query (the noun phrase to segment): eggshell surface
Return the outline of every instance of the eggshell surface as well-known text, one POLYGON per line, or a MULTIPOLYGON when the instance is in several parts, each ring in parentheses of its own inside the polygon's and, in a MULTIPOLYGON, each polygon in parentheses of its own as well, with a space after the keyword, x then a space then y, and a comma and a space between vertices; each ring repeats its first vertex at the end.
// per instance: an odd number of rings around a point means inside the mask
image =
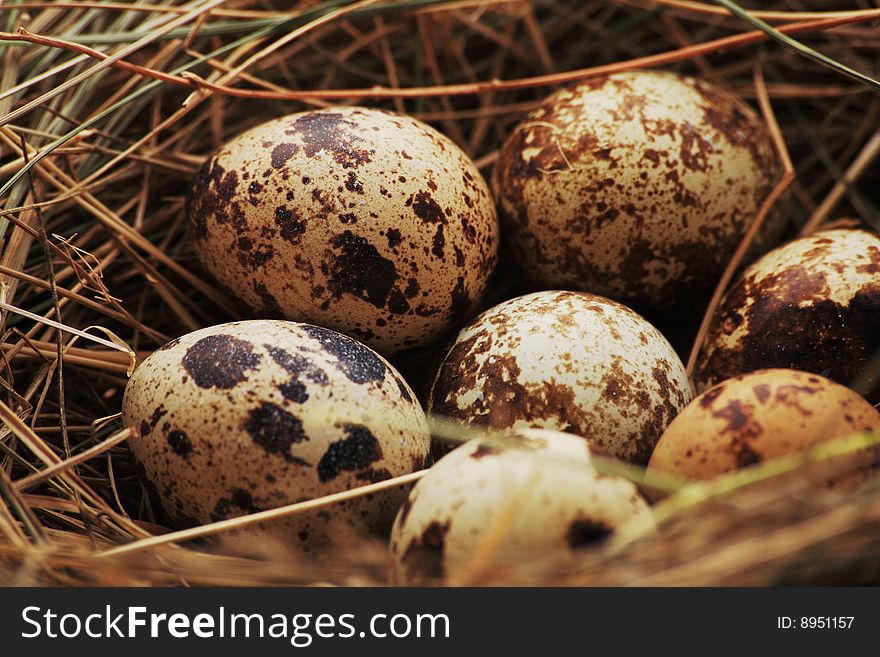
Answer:
MULTIPOLYGON (((671 472, 687 479, 703 480, 784 455, 801 452, 821 442, 865 432, 880 432, 880 413, 861 397, 845 387, 814 374, 786 369, 769 369, 748 373, 722 382, 700 395, 673 420, 659 441, 649 464, 649 471, 671 472)), ((855 486, 880 473, 880 452, 875 449, 859 452, 852 458, 858 474, 847 479, 847 486, 855 486)))
MULTIPOLYGON (((696 79, 659 71, 633 71, 592 78, 556 93, 528 115, 503 146, 493 177, 504 233, 525 276, 544 288, 583 290, 637 305, 663 307, 677 304, 695 288, 703 288, 718 277, 779 174, 769 136, 755 112, 726 91, 696 79)), ((772 238, 779 231, 779 221, 774 218, 759 237, 759 243, 772 238)))
MULTIPOLYGON (((182 336, 152 354, 138 366, 127 385, 123 402, 123 421, 140 434, 128 444, 170 517, 180 524, 207 523, 309 499, 422 469, 429 454, 430 438, 425 417, 408 385, 384 359, 357 341, 325 328, 276 320, 255 320, 218 325, 182 336)), ((389 521, 402 499, 375 494, 368 499, 353 500, 306 517, 292 516, 276 529, 294 544, 312 545, 325 541, 332 531, 363 531, 389 521)))
POLYGON ((640 513, 650 513, 634 484, 621 478, 599 474, 592 464, 591 448, 581 437, 545 430, 522 430, 502 439, 488 438, 470 440, 444 457, 417 483, 396 518, 390 541, 397 579, 406 583, 441 581, 460 583, 477 568, 515 567, 539 559, 545 562, 570 558, 578 548, 591 545, 609 536, 619 525, 640 513))
POLYGON ((498 222, 490 191, 475 166, 452 141, 421 121, 379 110, 355 107, 336 107, 294 114, 264 123, 229 141, 205 163, 194 180, 188 199, 187 213, 198 256, 209 273, 233 295, 262 315, 316 323, 351 335, 385 354, 431 342, 464 316, 482 294, 497 259, 498 222))
POLYGON ((742 373, 765 368, 790 368, 817 373, 851 387, 874 403, 880 402, 880 382, 876 369, 868 365, 880 346, 880 236, 864 230, 838 228, 795 240, 768 253, 749 267, 727 292, 713 318, 695 373, 698 390, 705 390, 720 381, 742 373))
POLYGON ((539 427, 578 434, 615 457, 645 465, 663 430, 692 397, 691 387, 682 363, 666 339, 651 324, 625 306, 596 295, 562 291, 546 291, 515 298, 487 310, 461 332, 440 367, 430 394, 429 406, 431 413, 470 424, 481 424, 496 429, 539 427))

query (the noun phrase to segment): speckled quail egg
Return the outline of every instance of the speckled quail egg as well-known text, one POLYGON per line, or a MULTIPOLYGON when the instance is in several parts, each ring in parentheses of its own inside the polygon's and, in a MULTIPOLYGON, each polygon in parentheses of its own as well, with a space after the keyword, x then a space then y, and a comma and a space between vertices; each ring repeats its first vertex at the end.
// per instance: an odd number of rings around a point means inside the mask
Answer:
MULTIPOLYGON (((499 203, 503 231, 525 275, 542 287, 589 291, 636 305, 662 307, 677 304, 693 289, 704 287, 719 275, 779 174, 770 138, 756 113, 728 92, 700 80, 667 72, 631 71, 593 78, 557 92, 527 116, 502 147, 492 183, 499 203)), ((774 238, 780 227, 778 218, 768 221, 758 243, 774 238)))
POLYGON ((600 541, 638 513, 651 513, 633 483, 618 477, 599 474, 592 464, 590 447, 582 438, 558 432, 532 429, 506 436, 471 440, 445 456, 416 484, 395 520, 390 541, 397 580, 408 583, 435 582, 463 583, 482 568, 493 569, 526 565, 535 560, 563 563, 577 548, 600 541))
POLYGON ((487 186, 472 161, 449 139, 419 120, 379 110, 356 107, 337 107, 289 115, 257 126, 226 143, 198 172, 188 196, 187 213, 198 256, 205 267, 223 287, 258 313, 327 326, 354 337, 385 354, 432 341, 465 315, 483 292, 496 261, 498 225, 495 207, 487 186))
POLYGON ((603 297, 579 292, 545 291, 516 298, 489 309, 461 331, 439 369, 430 394, 429 407, 433 414, 468 423, 487 425, 496 429, 537 427, 564 431, 580 435, 619 459, 645 464, 665 427, 692 398, 692 390, 683 365, 668 341, 648 322, 629 308, 603 297))
MULTIPOLYGON (((847 388, 818 375, 787 369, 766 369, 744 374, 720 383, 700 395, 673 420, 659 441, 649 464, 648 474, 657 471, 670 472, 687 479, 704 480, 777 457, 802 451, 821 442, 865 432, 880 432, 880 413, 863 398, 847 388)), ((853 487, 880 473, 880 453, 875 448, 856 452, 846 469, 829 461, 830 471, 840 475, 842 471, 856 469, 858 474, 846 476, 847 487, 853 487)), ((828 483, 832 485, 837 482, 832 478, 828 483)))
MULTIPOLYGON (((140 363, 127 384, 123 401, 123 420, 140 434, 128 443, 168 514, 180 524, 207 523, 317 497, 422 469, 431 448, 426 419, 406 381, 377 353, 345 335, 317 326, 276 320, 254 320, 224 324, 195 331, 170 342, 140 363)), ((306 517, 297 516, 270 529, 293 545, 312 547, 340 533, 360 531, 389 524, 403 497, 402 492, 361 498, 306 517)))
POLYGON ((717 382, 748 371, 776 367, 791 368, 817 373, 853 388, 874 403, 880 402, 880 375, 870 362, 880 347, 880 237, 864 230, 838 228, 795 240, 768 253, 749 267, 729 289, 715 314, 698 363, 695 376, 698 389, 704 390, 717 382))

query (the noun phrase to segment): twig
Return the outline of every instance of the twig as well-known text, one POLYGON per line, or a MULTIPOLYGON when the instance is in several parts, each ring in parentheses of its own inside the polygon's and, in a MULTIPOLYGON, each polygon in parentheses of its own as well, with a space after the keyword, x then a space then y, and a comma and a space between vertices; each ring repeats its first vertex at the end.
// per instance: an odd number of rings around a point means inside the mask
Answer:
POLYGON ((713 0, 717 3, 727 8, 730 12, 763 32, 773 39, 789 47, 794 51, 815 61, 823 66, 869 86, 880 91, 880 81, 862 73, 818 51, 795 39, 781 30, 773 27, 731 0, 713 0))
POLYGON ((800 231, 800 235, 804 236, 812 233, 819 229, 839 202, 846 194, 852 185, 880 153, 880 130, 877 130, 871 137, 826 197, 809 218, 800 231))
MULTIPOLYGON (((368 88, 292 90, 279 91, 256 89, 240 89, 210 82, 191 72, 173 76, 129 64, 125 65, 139 74, 188 87, 195 87, 216 93, 251 99, 286 100, 373 98, 422 98, 436 96, 471 95, 492 91, 521 89, 564 84, 592 77, 639 68, 655 67, 681 61, 712 52, 744 47, 771 38, 762 29, 734 35, 662 53, 599 66, 510 80, 493 80, 481 82, 430 86, 391 88, 379 86, 368 88)), ((859 23, 880 18, 880 10, 866 10, 857 14, 782 25, 773 31, 784 35, 828 30, 845 25, 859 23)), ((55 45, 66 48, 71 45, 56 40, 55 45)), ((18 41, 24 35, 10 35, 18 41)), ((0 32, 0 41, 7 36, 0 32)), ((111 63, 119 66, 118 58, 111 63)), ((226 77, 233 80, 235 75, 230 74, 226 77)), ((83 46, 75 46, 78 51, 83 46)))
POLYGON ((193 528, 144 539, 117 547, 98 553, 99 557, 117 556, 141 551, 163 545, 188 541, 214 535, 319 509, 342 502, 413 483, 423 476, 425 470, 412 473, 314 499, 204 525, 193 528))
POLYGON ((16 313, 40 323, 50 326, 57 329, 86 339, 117 351, 134 354, 131 350, 127 350, 119 344, 113 342, 90 334, 86 332, 46 318, 31 312, 4 302, 0 300, 0 308, 7 311, 16 313))
POLYGON ((61 472, 66 471, 103 453, 134 436, 134 431, 130 428, 125 428, 103 441, 86 450, 14 482, 15 487, 20 491, 24 491, 61 472))
POLYGON ((206 1, 185 14, 166 22, 164 26, 155 26, 148 35, 108 57, 95 66, 69 79, 47 92, 0 118, 0 126, 6 125, 68 90, 102 70, 109 67, 154 41, 167 32, 196 18, 202 13, 224 3, 227 0, 204 0, 206 1))

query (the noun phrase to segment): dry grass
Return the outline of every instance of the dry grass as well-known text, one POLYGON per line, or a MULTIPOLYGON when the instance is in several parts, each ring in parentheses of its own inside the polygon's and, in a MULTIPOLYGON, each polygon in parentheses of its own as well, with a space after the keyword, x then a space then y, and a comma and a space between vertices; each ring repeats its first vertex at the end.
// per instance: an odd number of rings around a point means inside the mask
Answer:
MULTIPOLYGON (((674 0, 362 0, 355 2, 160 1, 139 5, 93 1, 0 3, 0 306, 2 312, 0 398, 0 584, 358 584, 386 582, 387 557, 381 540, 350 546, 319 566, 273 545, 255 553, 237 544, 208 542, 204 537, 224 527, 162 540, 164 520, 138 479, 117 414, 130 365, 175 335, 234 318, 237 312, 198 267, 185 234, 182 195, 201 160, 227 138, 266 118, 329 103, 366 103, 407 112, 429 121, 456 140, 489 174, 501 141, 530 107, 561 83, 613 70, 660 65, 725 84, 761 108, 788 171, 764 206, 767 212, 787 189, 788 235, 811 231, 839 217, 851 217, 880 230, 877 202, 880 101, 870 83, 879 76, 877 27, 880 11, 859 0, 831 13, 809 0, 768 3, 752 15, 776 27, 769 35, 715 3, 674 0), (835 60, 818 62, 805 46, 835 60), (782 33, 805 44, 780 43, 782 33)), ((578 584, 880 583, 880 491, 843 499, 828 491, 778 489, 774 494, 747 490, 711 495, 668 518, 656 537, 587 553, 576 572, 541 569, 517 574, 517 581, 578 584)), ((702 299, 672 320, 656 317, 684 357, 689 353, 711 299, 702 299)), ((430 351, 397 363, 419 389, 430 351)), ((514 294, 518 285, 505 271, 486 303, 514 294)), ((748 245, 748 237, 721 279, 725 286, 748 245)), ((511 582, 511 574, 490 573, 485 582, 511 582)))

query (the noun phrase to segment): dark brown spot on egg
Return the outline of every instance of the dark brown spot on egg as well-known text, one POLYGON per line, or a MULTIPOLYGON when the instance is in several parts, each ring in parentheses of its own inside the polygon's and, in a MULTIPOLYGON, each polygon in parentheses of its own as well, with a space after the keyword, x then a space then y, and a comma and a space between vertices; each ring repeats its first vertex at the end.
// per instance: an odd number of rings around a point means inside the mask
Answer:
POLYGON ((404 293, 397 289, 393 289, 389 296, 387 307, 393 313, 398 315, 407 313, 410 309, 410 305, 404 293))
POLYGON ((408 298, 414 298, 418 293, 420 288, 419 287, 418 280, 415 278, 407 278, 407 286, 404 291, 404 295, 408 298))
POLYGON ((309 336, 318 341, 327 352, 336 358, 338 369, 351 381, 358 384, 364 384, 370 382, 383 382, 387 368, 383 361, 372 350, 353 339, 331 330, 316 326, 303 324, 302 328, 309 336))
POLYGON ((214 509, 211 514, 211 521, 216 522, 233 517, 255 513, 263 510, 255 504, 251 493, 244 489, 237 488, 232 490, 229 497, 220 498, 217 502, 214 509))
POLYGON ((775 169, 776 165, 768 148, 769 136, 760 123, 749 116, 740 108, 738 100, 721 90, 700 80, 695 80, 693 86, 702 95, 706 102, 703 107, 705 124, 719 133, 733 146, 749 148, 755 165, 764 169, 775 169))
POLYGON ((344 292, 366 300, 378 308, 384 307, 396 279, 397 273, 394 263, 380 255, 377 249, 364 238, 347 230, 330 239, 330 244, 338 251, 330 252, 328 272, 330 279, 329 285, 336 298, 340 298, 344 292))
POLYGON ((162 404, 155 408, 149 420, 150 421, 142 421, 140 428, 141 437, 151 433, 162 417, 166 415, 168 411, 162 404))
POLYGON ((193 446, 192 442, 186 433, 181 430, 172 430, 167 435, 167 442, 174 453, 180 456, 185 457, 193 451, 193 446))
POLYGON ((271 164, 273 168, 278 169, 286 165, 289 160, 296 155, 298 148, 297 144, 283 143, 274 147, 271 154, 271 164))
POLYGON ((220 200, 224 202, 230 202, 233 198, 237 189, 238 181, 238 175, 236 171, 232 170, 225 173, 223 177, 217 185, 217 195, 220 200))
POLYGON ((439 224, 434 235, 432 245, 432 254, 442 260, 444 256, 444 250, 445 240, 443 230, 443 224, 439 224))
POLYGON ((737 468, 742 468, 758 464, 762 461, 761 455, 757 452, 746 442, 742 440, 738 440, 733 443, 732 448, 737 468))
POLYGON ((420 538, 413 539, 407 547, 400 560, 411 576, 417 580, 422 579, 442 579, 445 575, 444 561, 445 538, 450 526, 449 520, 443 524, 434 521, 426 527, 420 538))
POLYGON ((715 151, 710 142, 700 135, 696 127, 688 123, 684 123, 680 125, 679 132, 681 140, 680 155, 681 160, 685 167, 691 170, 698 171, 706 171, 708 167, 708 157, 715 151))
MULTIPOLYGON (((460 350, 457 344, 446 358, 438 374, 432 395, 432 412, 447 417, 489 426, 496 429, 508 428, 518 421, 536 421, 557 418, 563 425, 581 430, 586 424, 582 412, 575 402, 573 389, 551 380, 530 388, 519 382, 521 370, 514 355, 492 355, 478 367, 467 346, 460 350), (474 389, 478 376, 483 381, 478 399, 465 408, 460 408, 455 400, 459 390, 474 389)), ((473 347, 475 339, 467 343, 473 347)))
POLYGON ((455 285, 452 290, 451 297, 451 307, 450 316, 456 320, 463 318, 467 314, 471 307, 472 303, 471 299, 464 286, 464 278, 459 276, 455 285))
POLYGON ((269 316, 278 318, 283 317, 284 314, 278 302, 273 295, 269 292, 267 287, 261 282, 254 281, 252 287, 260 299, 265 310, 265 311, 269 316))
POLYGON ((208 231, 208 220, 213 219, 220 223, 228 221, 231 203, 237 187, 238 177, 235 171, 226 171, 218 162, 214 156, 204 163, 197 173, 190 187, 186 200, 186 214, 194 236, 198 239, 206 238, 208 231))
POLYGON ((309 397, 305 384, 297 380, 292 380, 279 385, 279 390, 285 398, 296 403, 305 403, 309 397))
POLYGON ((262 244, 254 248, 250 249, 245 253, 239 253, 239 259, 243 264, 247 264, 254 269, 258 269, 262 267, 274 257, 274 247, 270 244, 262 244))
POLYGON ((396 382, 401 395, 402 399, 408 403, 411 403, 413 400, 412 396, 409 391, 406 383, 398 376, 394 376, 396 382))
POLYGON ((671 364, 664 359, 660 359, 659 364, 652 366, 652 376, 658 386, 654 389, 660 393, 661 400, 661 404, 667 416, 666 424, 672 420, 678 412, 678 408, 684 406, 686 400, 684 391, 669 379, 669 373, 671 370, 671 364))
POLYGON ((283 239, 295 244, 300 244, 300 236, 304 234, 306 227, 304 221, 298 216, 286 208, 278 206, 275 211, 275 224, 279 226, 280 230, 280 234, 283 239))
POLYGON ((335 478, 344 471, 353 472, 367 468, 373 463, 382 459, 383 453, 380 444, 367 427, 359 424, 344 424, 343 428, 347 437, 331 443, 319 462, 317 468, 319 479, 323 483, 335 478))
POLYGON ((448 415, 455 412, 455 407, 449 398, 454 391, 472 389, 476 386, 479 372, 479 367, 476 356, 488 349, 492 342, 487 330, 483 329, 466 340, 456 341, 444 359, 437 374, 432 393, 432 410, 442 415, 448 415))
POLYGON ((478 460, 488 456, 500 454, 502 450, 495 446, 485 443, 480 443, 475 450, 471 453, 470 458, 478 460))
POLYGON ((308 157, 315 157, 320 151, 325 151, 343 168, 355 168, 372 160, 370 151, 363 147, 363 139, 352 133, 352 128, 356 128, 356 124, 344 118, 342 114, 329 111, 316 111, 301 116, 293 123, 305 146, 305 152, 308 157))
POLYGON ((345 187, 348 191, 362 195, 364 194, 364 188, 362 183, 358 181, 355 171, 349 171, 346 178, 345 187))
POLYGON ((402 239, 401 234, 399 230, 395 228, 396 229, 388 229, 386 236, 388 243, 389 248, 393 249, 401 243, 402 239))
POLYGON ((754 409, 750 406, 744 405, 738 398, 728 401, 727 405, 720 409, 712 412, 713 416, 725 420, 727 424, 723 431, 726 433, 731 433, 752 438, 761 433, 761 427, 754 419, 752 415, 754 409))
POLYGON ((180 338, 175 338, 166 343, 157 350, 159 351, 163 351, 172 349, 178 345, 180 341, 180 338))
POLYGON ((292 354, 281 348, 266 344, 265 347, 274 361, 290 374, 296 377, 304 376, 311 381, 322 385, 327 385, 328 381, 326 373, 315 365, 312 361, 298 354, 292 354))
POLYGON ((700 396, 699 403, 700 407, 705 408, 710 408, 718 397, 723 393, 725 388, 723 384, 719 384, 706 392, 700 396))
POLYGON ((738 467, 744 467, 761 462, 761 458, 751 445, 763 432, 763 428, 753 416, 754 408, 737 399, 733 399, 723 407, 712 412, 712 416, 723 420, 727 423, 721 431, 729 441, 728 450, 733 457, 738 467))
POLYGON ((796 410, 803 416, 809 416, 813 415, 813 411, 801 405, 799 398, 804 395, 814 395, 821 389, 814 387, 805 385, 785 384, 776 387, 775 402, 787 406, 796 410))
POLYGON ((607 537, 612 533, 613 529, 603 521, 584 518, 580 518, 573 521, 569 526, 566 536, 567 544, 573 549, 594 544, 601 541, 607 537))
MULTIPOLYGON (((522 193, 525 181, 529 179, 541 179, 546 172, 563 169, 566 165, 558 146, 554 139, 555 130, 548 125, 537 125, 529 128, 519 127, 505 144, 497 165, 497 175, 514 186, 509 189, 518 204, 523 200, 522 193), (521 154, 535 148, 535 153, 526 158, 521 154)), ((541 109, 547 109, 550 105, 545 105, 541 109)))
POLYGON ((753 387, 753 391, 756 397, 761 404, 766 403, 770 396, 771 392, 771 387, 767 384, 760 384, 753 387))
POLYGON ((466 240, 471 244, 476 244, 477 233, 476 229, 465 217, 461 217, 460 221, 462 229, 464 233, 466 240))
POLYGON ((303 460, 293 456, 290 451, 293 444, 300 443, 309 439, 303 429, 302 421, 294 415, 273 403, 264 401, 250 411, 245 425, 245 429, 255 442, 267 452, 281 456, 287 461, 307 465, 303 460))
POLYGON ((412 205, 413 210, 417 216, 425 222, 436 223, 447 223, 446 215, 438 203, 434 200, 429 192, 421 191, 414 195, 407 203, 412 205))
POLYGON ((315 367, 311 361, 297 354, 291 354, 283 349, 269 345, 264 345, 275 362, 284 368, 291 376, 290 380, 279 385, 279 390, 285 398, 296 403, 304 403, 310 398, 305 383, 299 380, 301 376, 318 384, 324 386, 328 384, 326 373, 319 368, 315 367))
POLYGON ((223 334, 206 336, 187 349, 182 361, 183 368, 190 374, 194 383, 201 388, 212 388, 229 389, 246 379, 246 372, 256 368, 260 362, 260 356, 254 352, 251 343, 223 334))
MULTIPOLYGON (((637 380, 625 370, 620 357, 614 357, 600 383, 603 390, 603 398, 610 404, 618 406, 625 415, 634 406, 640 417, 646 418, 640 429, 624 437, 622 451, 628 461, 640 464, 647 464, 658 440, 685 400, 683 392, 669 380, 666 369, 656 364, 652 369, 652 375, 656 383, 652 390, 660 395, 659 403, 653 401, 644 382, 637 380)), ((597 444, 603 447, 604 443, 601 437, 596 437, 597 444)), ((579 426, 580 433, 589 427, 579 426)))
POLYGON ((382 468, 380 469, 369 469, 356 473, 355 478, 360 481, 364 481, 368 483, 375 483, 389 479, 394 475, 386 468, 382 468))

